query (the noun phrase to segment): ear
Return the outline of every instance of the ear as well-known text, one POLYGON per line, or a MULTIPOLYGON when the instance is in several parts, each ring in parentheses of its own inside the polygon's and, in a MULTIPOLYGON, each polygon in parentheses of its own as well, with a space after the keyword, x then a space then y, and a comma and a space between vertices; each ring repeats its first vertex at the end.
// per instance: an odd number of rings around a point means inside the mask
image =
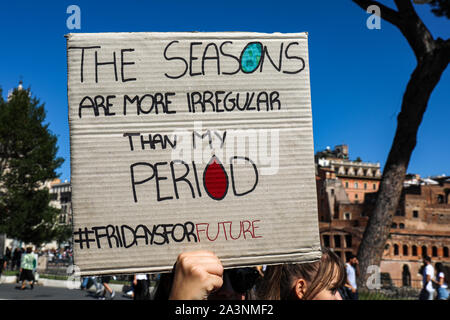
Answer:
POLYGON ((298 299, 300 299, 300 300, 304 298, 307 288, 307 282, 303 279, 297 279, 295 283, 295 288, 294 286, 295 293, 298 299))

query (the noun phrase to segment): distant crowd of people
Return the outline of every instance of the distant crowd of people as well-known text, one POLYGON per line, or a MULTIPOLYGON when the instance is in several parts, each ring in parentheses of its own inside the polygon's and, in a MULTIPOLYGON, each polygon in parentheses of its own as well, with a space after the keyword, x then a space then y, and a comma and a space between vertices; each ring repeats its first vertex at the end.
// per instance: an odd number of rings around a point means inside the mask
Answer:
MULTIPOLYGON (((0 264, 1 270, 16 271, 20 269, 23 254, 26 253, 26 248, 21 247, 17 247, 13 249, 9 247, 6 247, 4 255, 0 255, 1 262, 0 264)), ((46 256, 49 262, 61 261, 65 261, 67 263, 71 263, 73 260, 73 253, 71 248, 66 248, 64 249, 55 249, 37 250, 33 251, 32 248, 33 253, 39 257, 42 256, 46 256)))
POLYGON ((9 247, 7 247, 4 254, 0 254, 0 277, 4 271, 13 271, 17 272, 17 282, 21 284, 20 290, 26 290, 26 282, 28 282, 30 289, 34 289, 35 276, 38 265, 38 260, 40 256, 46 256, 48 262, 61 261, 70 264, 72 261, 73 253, 71 248, 62 249, 58 250, 54 249, 46 250, 35 250, 31 247, 24 248, 22 247, 17 247, 13 249, 9 247))
MULTIPOLYGON (((240 268, 224 269, 220 260, 213 252, 205 251, 186 252, 179 255, 172 273, 161 273, 156 280, 158 284, 154 293, 150 295, 150 281, 152 276, 148 274, 137 274, 130 277, 131 285, 129 291, 134 300, 165 300, 170 299, 195 300, 199 299, 222 300, 253 300, 260 299, 269 300, 273 299, 326 300, 357 299, 357 291, 356 278, 359 274, 358 261, 353 255, 345 265, 334 252, 323 248, 321 260, 312 263, 294 264, 240 268)), ((115 293, 109 285, 110 277, 99 276, 101 277, 84 277, 80 289, 85 290, 94 285, 99 299, 104 299, 107 295, 114 299, 115 293)))
POLYGON ((47 256, 48 260, 48 262, 57 262, 72 263, 73 261, 73 252, 71 248, 67 248, 63 249, 58 249, 60 250, 53 249, 41 251, 39 255, 41 256, 42 255, 47 256))
MULTIPOLYGON (((358 300, 357 278, 360 273, 358 260, 356 256, 349 256, 345 264, 333 251, 323 248, 321 260, 310 263, 273 265, 247 268, 235 268, 225 270, 219 258, 211 251, 203 251, 186 252, 179 255, 171 273, 164 273, 157 276, 146 274, 137 274, 130 276, 129 295, 136 300, 165 300, 169 299, 180 300, 214 299, 229 300, 261 299, 268 300, 340 300, 345 299, 358 300), (157 288, 153 295, 150 294, 150 283, 152 279, 158 282, 157 288)), ((20 289, 25 290, 27 281, 32 290, 35 282, 34 273, 37 267, 38 255, 47 255, 48 261, 61 260, 71 261, 73 252, 69 249, 57 251, 52 250, 35 253, 30 246, 28 249, 17 248, 13 251, 7 248, 6 254, 0 257, 0 276, 3 270, 15 270, 19 271, 18 281, 22 283, 20 289)), ((430 256, 423 257, 424 264, 420 271, 423 277, 423 286, 419 296, 420 300, 448 299, 449 293, 442 264, 437 262, 433 268, 430 256)), ((112 300, 116 294, 109 282, 115 277, 104 275, 99 277, 84 277, 80 287, 83 291, 95 285, 96 298, 104 300, 108 296, 112 300)))
MULTIPOLYGON (((172 273, 160 273, 156 290, 152 296, 154 300, 252 300, 350 300, 359 300, 357 278, 360 274, 359 262, 356 256, 350 256, 345 264, 334 252, 328 249, 322 249, 322 259, 313 263, 289 264, 244 268, 224 269, 220 260, 212 251, 198 251, 182 253, 178 257, 172 273)), ((423 277, 423 288, 418 299, 448 299, 448 289, 442 264, 437 262, 433 268, 430 257, 424 257, 423 277)), ((144 274, 138 274, 131 277, 132 285, 130 291, 135 300, 150 300, 150 275, 144 274)), ((104 277, 100 277, 99 296, 103 300, 107 292, 114 298, 114 291, 106 286, 104 277)))
POLYGON ((32 247, 25 248, 17 248, 13 251, 9 248, 7 248, 5 254, 0 257, 0 277, 4 270, 18 271, 18 276, 17 281, 22 283, 20 289, 23 290, 26 288, 26 283, 27 281, 31 289, 33 289, 35 280, 34 274, 36 270, 37 266, 38 259, 38 255, 34 253, 32 247))

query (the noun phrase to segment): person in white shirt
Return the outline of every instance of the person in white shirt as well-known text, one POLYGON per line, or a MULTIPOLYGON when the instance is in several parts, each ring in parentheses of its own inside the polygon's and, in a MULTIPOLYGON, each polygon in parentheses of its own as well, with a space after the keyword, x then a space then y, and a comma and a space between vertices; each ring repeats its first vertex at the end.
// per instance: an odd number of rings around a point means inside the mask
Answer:
POLYGON ((346 285, 348 297, 352 300, 358 300, 358 295, 356 277, 359 276, 359 264, 358 260, 355 255, 350 255, 345 265, 347 276, 347 283, 346 285))
POLYGON ((150 287, 149 282, 150 280, 147 274, 136 274, 134 275, 133 284, 133 300, 149 300, 150 298, 150 287))
POLYGON ((440 300, 447 300, 449 296, 448 287, 446 281, 445 283, 445 278, 444 269, 442 263, 437 263, 435 264, 436 276, 436 280, 431 280, 436 284, 437 288, 437 299, 440 300))
POLYGON ((420 297, 418 298, 421 300, 433 300, 434 296, 434 291, 432 280, 434 276, 434 269, 431 263, 431 258, 428 256, 424 256, 423 259, 424 266, 422 271, 423 281, 423 287, 420 293, 420 297))

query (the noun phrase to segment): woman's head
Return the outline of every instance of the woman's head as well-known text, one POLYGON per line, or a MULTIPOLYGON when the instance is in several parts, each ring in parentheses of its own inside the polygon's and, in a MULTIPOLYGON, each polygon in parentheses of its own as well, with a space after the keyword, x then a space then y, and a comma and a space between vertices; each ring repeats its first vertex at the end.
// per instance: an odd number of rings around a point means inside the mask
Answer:
POLYGON ((331 300, 342 299, 337 289, 345 285, 346 279, 346 274, 344 264, 338 256, 328 249, 322 249, 322 258, 318 261, 312 263, 294 264, 287 264, 272 266, 268 267, 265 274, 265 280, 266 284, 261 288, 263 292, 262 297, 266 299, 285 300, 291 299, 314 300, 331 300))

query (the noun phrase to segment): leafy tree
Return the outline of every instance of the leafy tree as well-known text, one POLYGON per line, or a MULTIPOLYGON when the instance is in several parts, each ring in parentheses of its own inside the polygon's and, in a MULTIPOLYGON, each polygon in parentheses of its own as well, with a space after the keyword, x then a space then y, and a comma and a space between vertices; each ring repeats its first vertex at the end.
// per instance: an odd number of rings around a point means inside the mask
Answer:
POLYGON ((9 236, 28 243, 38 245, 68 235, 67 227, 58 226, 57 219, 59 210, 49 206, 50 195, 44 183, 57 178, 56 170, 62 163, 64 159, 56 157, 57 151, 57 137, 50 132, 48 125, 44 123, 46 115, 44 107, 35 97, 31 97, 30 89, 21 89, 15 89, 7 101, 0 97, 0 232, 5 233, 9 236))
POLYGON ((445 16, 450 19, 450 1, 448 0, 431 0, 430 3, 433 8, 432 11, 435 15, 440 17, 445 16))
MULTIPOLYGON (((411 0, 394 0, 397 10, 388 7, 377 1, 367 0, 352 0, 364 10, 373 5, 377 5, 380 9, 381 18, 396 26, 407 40, 415 55, 417 62, 415 69, 412 73, 403 96, 400 113, 397 118, 397 127, 394 139, 384 168, 383 175, 374 209, 370 217, 358 251, 358 258, 360 262, 361 275, 358 280, 360 288, 365 284, 369 276, 366 272, 369 265, 380 265, 384 247, 389 235, 392 218, 397 208, 403 187, 403 183, 411 156, 416 144, 417 133, 431 94, 450 61, 450 39, 444 40, 440 38, 434 39, 430 32, 417 14, 411 0)), ((449 17, 449 0, 433 0, 431 4, 436 15, 449 17)))

